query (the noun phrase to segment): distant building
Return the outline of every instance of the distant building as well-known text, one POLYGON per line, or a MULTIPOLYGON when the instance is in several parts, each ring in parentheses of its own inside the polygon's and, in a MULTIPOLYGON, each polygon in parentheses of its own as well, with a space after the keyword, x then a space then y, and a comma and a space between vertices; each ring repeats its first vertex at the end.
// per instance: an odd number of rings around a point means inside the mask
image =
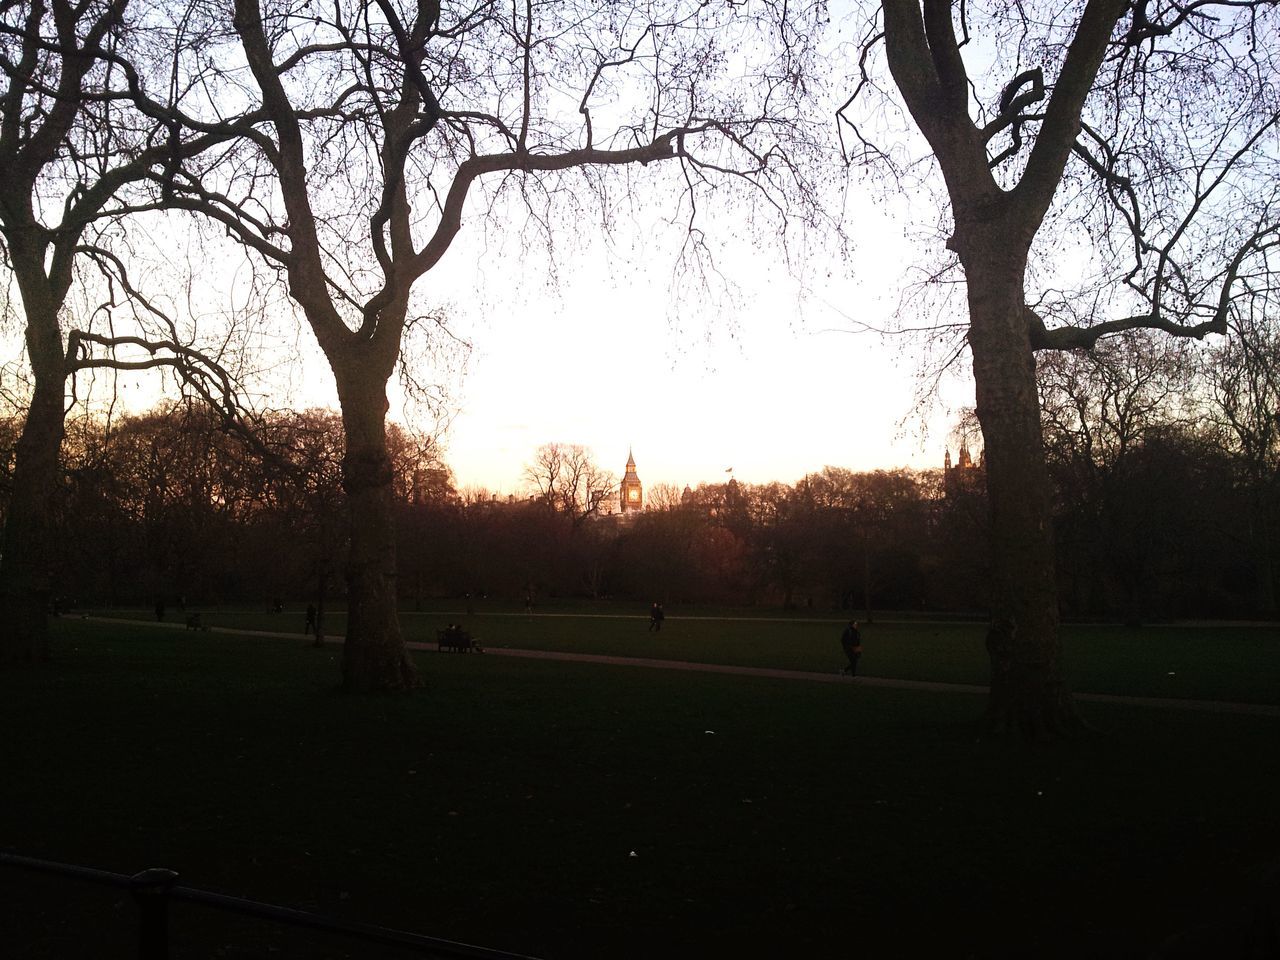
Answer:
POLYGON ((624 477, 620 485, 620 512, 643 511, 643 486, 638 476, 634 459, 632 452, 629 450, 624 477))
POLYGON ((954 466, 949 449, 945 451, 943 477, 943 486, 944 496, 951 496, 963 491, 973 490, 981 487, 985 482, 985 450, 982 454, 980 462, 975 463, 966 444, 962 444, 958 452, 958 459, 954 466))

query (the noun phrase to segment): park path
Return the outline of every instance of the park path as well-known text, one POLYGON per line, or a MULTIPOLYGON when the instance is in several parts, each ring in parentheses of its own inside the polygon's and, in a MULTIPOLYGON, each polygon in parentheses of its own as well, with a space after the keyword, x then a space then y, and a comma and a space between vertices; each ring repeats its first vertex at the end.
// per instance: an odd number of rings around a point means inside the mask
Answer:
MULTIPOLYGON (((934 692, 985 695, 989 691, 986 685, 966 684, 860 676, 853 679, 836 672, 820 672, 706 663, 688 661, 499 647, 487 647, 485 654, 520 658, 758 677, 795 681, 835 683, 851 686, 934 692)), ((1262 716, 1280 718, 1280 705, 1116 695, 1077 692, 1072 695, 1077 701, 1217 713, 1262 716)), ((270 631, 220 627, 205 627, 201 632, 280 639, 305 640, 305 635, 298 632, 270 631)), ((110 617, 82 616, 83 620, 175 630, 185 630, 183 623, 119 619, 110 617)), ((439 651, 434 643, 410 641, 406 644, 412 650, 435 653, 439 651)), ((325 641, 332 644, 342 643, 341 638, 333 637, 325 641)))
MULTIPOLYGON (((510 618, 535 616, 541 618, 604 619, 621 619, 635 621, 649 621, 649 612, 633 614, 612 613, 546 612, 529 613, 514 611, 467 610, 445 611, 402 611, 400 617, 460 618, 479 614, 485 617, 510 618)), ((733 622, 822 624, 840 627, 849 621, 849 617, 749 616, 695 615, 681 613, 677 615, 667 614, 667 621, 724 621, 733 622)), ((920 625, 945 625, 974 626, 985 631, 988 622, 977 615, 965 617, 909 617, 876 616, 874 620, 861 620, 861 612, 855 612, 855 618, 865 626, 869 624, 920 625)), ((1276 629, 1276 621, 1214 620, 1179 620, 1150 624, 1163 629, 1197 629, 1216 627, 1276 629)), ((1120 624, 1108 623, 1070 622, 1071 626, 1088 627, 1116 627, 1120 624)))

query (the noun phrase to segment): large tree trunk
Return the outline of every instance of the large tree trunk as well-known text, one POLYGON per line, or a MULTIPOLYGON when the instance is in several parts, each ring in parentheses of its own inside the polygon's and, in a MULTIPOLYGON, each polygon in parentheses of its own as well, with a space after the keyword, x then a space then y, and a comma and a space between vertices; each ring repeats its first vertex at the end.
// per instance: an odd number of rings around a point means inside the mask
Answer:
POLYGON ((52 591, 50 580, 51 536, 51 497, 57 487, 59 454, 64 428, 63 392, 61 379, 53 388, 38 387, 16 449, 11 498, 4 530, 3 552, 0 556, 0 621, 5 627, 0 633, 0 662, 38 662, 50 656, 46 614, 52 591))
POLYGON ((1273 560, 1273 541, 1271 517, 1271 486, 1262 471, 1256 471, 1251 478, 1253 521, 1250 525, 1250 534, 1252 542, 1257 582, 1255 600, 1258 613, 1269 618, 1275 617, 1277 610, 1277 601, 1275 587, 1275 568, 1273 560))
POLYGON ((348 596, 348 622, 343 655, 343 687, 349 691, 402 691, 417 686, 418 675, 403 640, 397 614, 397 579, 393 508, 393 472, 386 441, 385 417, 388 406, 385 393, 385 382, 367 374, 344 377, 339 373, 339 387, 347 447, 343 462, 343 484, 347 495, 350 524, 350 549, 347 570, 348 596))
POLYGON ((1024 256, 995 232, 970 247, 962 257, 966 271, 970 314, 969 341, 973 359, 978 417, 983 431, 993 544, 992 619, 1007 626, 1008 641, 990 644, 992 679, 988 716, 994 725, 1019 728, 1032 735, 1062 732, 1077 725, 1071 697, 1064 678, 1052 535, 1050 486, 1043 448, 1034 356, 1029 339, 1023 288, 1024 256))
POLYGON ((328 589, 329 575, 329 563, 327 554, 317 578, 318 582, 316 597, 316 617, 314 627, 314 635, 313 646, 320 648, 324 647, 325 643, 324 621, 328 589))
POLYGON ((28 314, 27 343, 36 387, 16 450, 10 502, 4 526, 0 570, 0 662, 8 663, 41 661, 49 658, 47 611, 51 595, 51 501, 58 484, 58 460, 65 427, 65 381, 61 338, 54 309, 45 317, 26 295, 24 300, 28 314))

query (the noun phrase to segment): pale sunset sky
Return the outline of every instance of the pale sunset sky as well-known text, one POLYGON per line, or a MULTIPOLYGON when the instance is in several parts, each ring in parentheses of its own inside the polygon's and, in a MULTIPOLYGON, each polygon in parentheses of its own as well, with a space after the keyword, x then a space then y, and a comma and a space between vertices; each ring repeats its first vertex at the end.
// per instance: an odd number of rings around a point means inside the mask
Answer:
MULTIPOLYGON (((554 255, 519 216, 484 215, 484 199, 474 195, 461 232, 442 261, 414 286, 420 310, 441 312, 469 352, 414 365, 421 380, 446 382, 448 398, 440 441, 457 486, 507 494, 522 491, 524 467, 544 442, 587 446, 600 466, 621 476, 630 449, 645 485, 723 482, 728 467, 741 482, 792 482, 827 465, 856 469, 940 466, 960 408, 973 404, 972 384, 963 366, 937 382, 932 401, 920 404, 920 342, 878 335, 898 322, 916 326, 956 322, 942 310, 908 312, 895 321, 902 291, 938 262, 943 241, 936 234, 939 211, 929 189, 905 198, 887 183, 839 183, 840 156, 830 156, 834 203, 845 197, 843 225, 851 240, 847 256, 792 246, 789 266, 768 229, 750 234, 738 219, 742 210, 710 203, 699 206, 698 227, 706 232, 721 276, 704 285, 676 277, 688 211, 680 207, 681 174, 675 166, 632 195, 619 189, 607 241, 590 212, 550 224, 554 255)), ((253 357, 264 376, 255 387, 258 406, 338 407, 331 373, 308 327, 284 317, 271 318, 269 339, 253 357)), ((237 249, 218 252, 185 235, 176 241, 197 273, 210 311, 235 298, 249 271, 237 249)), ((155 374, 122 374, 119 409, 143 410, 160 400, 162 388, 155 374)), ((390 419, 432 428, 404 398, 392 378, 390 419)), ((1 331, 15 359, 22 351, 16 323, 1 331)), ((297 314, 281 294, 276 310, 297 314)), ((94 391, 100 403, 111 392, 100 383, 94 391)))
MULTIPOLYGON (((918 405, 919 342, 883 337, 872 331, 892 326, 901 292, 937 255, 941 241, 927 235, 937 209, 914 209, 908 200, 872 203, 885 192, 865 185, 850 192, 844 224, 853 242, 847 259, 819 251, 789 268, 768 233, 748 239, 732 221, 720 228, 717 264, 724 279, 705 287, 673 278, 684 227, 619 221, 609 243, 589 230, 565 228, 552 258, 505 224, 467 224, 441 264, 418 283, 422 309, 443 310, 453 331, 472 346, 464 360, 442 363, 452 415, 440 438, 457 486, 504 494, 522 491, 524 467, 542 443, 584 444, 601 466, 621 476, 630 448, 645 486, 724 482, 728 467, 741 482, 792 482, 827 465, 856 469, 940 466, 959 407, 972 404, 972 385, 964 368, 941 380, 934 403, 918 405)), ((331 373, 306 325, 276 322, 260 363, 269 373, 258 389, 261 406, 338 406, 331 373)), ((143 410, 160 399, 162 387, 155 374, 122 374, 119 409, 143 410)), ((188 260, 208 257, 205 278, 226 266, 215 287, 230 287, 248 268, 189 240, 188 260)), ((390 418, 404 423, 419 417, 392 379, 390 418)), ((907 323, 946 322, 953 317, 906 314, 907 323)), ((438 378, 434 362, 416 369, 429 380, 438 378)), ((111 392, 101 382, 93 390, 99 402, 111 392)), ((9 330, 15 358, 22 344, 9 330)), ((226 299, 223 293, 208 293, 209 303, 226 299)))
POLYGON ((447 460, 460 487, 480 486, 503 494, 520 489, 522 469, 543 442, 579 443, 590 448, 599 464, 621 476, 630 447, 645 484, 723 482, 728 467, 741 482, 793 481, 828 464, 856 469, 940 466, 957 407, 972 404, 972 387, 965 375, 944 380, 938 403, 921 418, 916 405, 918 352, 914 347, 855 327, 889 327, 912 265, 937 255, 912 235, 916 226, 895 219, 865 193, 851 202, 846 220, 855 244, 846 262, 827 257, 790 271, 767 241, 732 241, 718 263, 733 289, 674 289, 675 245, 629 224, 618 226, 612 251, 595 239, 558 254, 558 279, 548 284, 543 255, 526 250, 514 267, 507 250, 478 250, 474 242, 459 242, 441 265, 460 286, 447 311, 474 346, 455 396, 458 413, 444 436, 447 460), (468 291, 488 291, 467 300, 468 291))
MULTIPOLYGON (((885 182, 842 184, 832 109, 829 187, 851 241, 847 256, 792 246, 789 266, 769 230, 746 231, 739 208, 700 197, 698 227, 707 234, 721 276, 704 285, 676 276, 687 225, 678 166, 651 174, 643 190, 617 189, 602 216, 589 195, 577 198, 584 213, 550 222, 554 255, 522 216, 485 215, 485 199, 475 187, 462 230, 443 260, 414 286, 420 310, 441 312, 470 351, 414 364, 419 379, 447 384, 447 414, 435 429, 457 486, 507 494, 524 490, 523 470, 541 444, 554 442, 587 446, 600 466, 621 476, 630 449, 646 486, 723 482, 729 467, 741 482, 792 482, 827 465, 856 469, 940 466, 960 408, 973 404, 972 384, 963 366, 937 382, 932 401, 920 404, 921 344, 875 332, 896 326, 955 322, 941 310, 895 317, 903 290, 939 261, 938 207, 928 188, 906 198, 885 182), (594 218, 613 220, 608 240, 594 218)), ((280 294, 266 344, 251 348, 257 406, 338 407, 332 375, 308 327, 285 316, 297 310, 280 294)), ((237 249, 161 233, 152 242, 195 270, 208 310, 233 310, 237 287, 250 272, 237 249)), ((122 374, 116 411, 145 409, 173 390, 153 374, 122 374)), ((404 397, 392 379, 390 419, 434 429, 404 397)), ((12 358, 22 354, 17 323, 0 332, 12 358)), ((99 404, 110 400, 111 389, 101 381, 93 390, 99 404)))

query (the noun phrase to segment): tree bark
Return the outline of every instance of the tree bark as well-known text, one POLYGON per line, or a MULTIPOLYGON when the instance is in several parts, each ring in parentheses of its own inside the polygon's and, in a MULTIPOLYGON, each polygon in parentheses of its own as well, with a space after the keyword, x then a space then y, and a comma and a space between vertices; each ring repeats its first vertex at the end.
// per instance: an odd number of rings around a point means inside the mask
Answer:
POLYGON ((864 528, 863 535, 863 569, 862 573, 863 589, 864 622, 871 623, 873 619, 871 597, 871 568, 869 544, 869 539, 864 528))
POLYGON ((343 484, 347 495, 350 526, 350 548, 346 574, 348 587, 348 621, 343 654, 343 688, 350 692, 406 691, 418 685, 417 671, 404 643, 397 614, 397 577, 393 509, 393 471, 386 440, 385 418, 388 407, 384 377, 369 371, 344 372, 336 370, 346 438, 346 449, 343 462, 343 484))
POLYGON ((51 499, 58 485, 58 459, 64 431, 63 377, 36 376, 36 388, 16 450, 11 494, 0 559, 0 662, 11 663, 46 661, 50 654, 47 614, 52 588, 50 579, 51 547, 51 499))
POLYGON ((992 643, 992 687, 988 715, 995 724, 1019 727, 1033 735, 1067 730, 1078 725, 1063 673, 1052 532, 1050 487, 1044 453, 1028 311, 1024 297, 1027 254, 1057 189, 1080 130, 1080 116, 1115 26, 1128 5, 1122 0, 1090 0, 1081 13, 1022 175, 1013 190, 1004 190, 992 175, 986 137, 970 115, 970 84, 956 31, 954 4, 945 0, 928 0, 924 3, 886 0, 881 5, 889 69, 916 123, 932 147, 948 189, 956 228, 949 244, 965 269, 970 313, 968 338, 973 360, 978 415, 984 440, 993 547, 992 620, 1008 624, 1009 643, 992 643))
POLYGON ((318 575, 318 582, 316 598, 316 618, 314 628, 314 634, 313 647, 322 648, 325 644, 324 621, 328 589, 329 573, 328 561, 326 557, 325 564, 318 575))
POLYGON ((1271 517, 1271 499, 1267 494, 1272 490, 1267 477, 1259 469, 1251 478, 1253 521, 1250 528, 1257 581, 1255 601, 1258 612, 1265 617, 1274 618, 1278 609, 1275 586, 1275 568, 1273 560, 1273 541, 1271 517))
POLYGON ((6 235, 26 315, 25 340, 34 383, 33 396, 16 450, 10 503, 5 522, 0 567, 0 662, 38 662, 50 657, 47 611, 51 593, 51 503, 58 484, 59 455, 65 428, 65 393, 66 367, 58 315, 66 282, 51 290, 42 268, 43 244, 30 240, 31 234, 6 235))
POLYGON ((973 359, 978 416, 983 432, 993 547, 992 618, 1011 623, 1010 642, 990 645, 993 678, 987 716, 993 725, 1019 729, 1033 736, 1066 732, 1078 725, 1064 675, 1054 561, 1050 485, 1043 446, 1034 359, 1026 317, 1023 280, 1026 253, 1016 241, 1009 243, 1007 229, 994 229, 967 243, 958 244, 966 274, 970 315, 969 342, 973 359))

